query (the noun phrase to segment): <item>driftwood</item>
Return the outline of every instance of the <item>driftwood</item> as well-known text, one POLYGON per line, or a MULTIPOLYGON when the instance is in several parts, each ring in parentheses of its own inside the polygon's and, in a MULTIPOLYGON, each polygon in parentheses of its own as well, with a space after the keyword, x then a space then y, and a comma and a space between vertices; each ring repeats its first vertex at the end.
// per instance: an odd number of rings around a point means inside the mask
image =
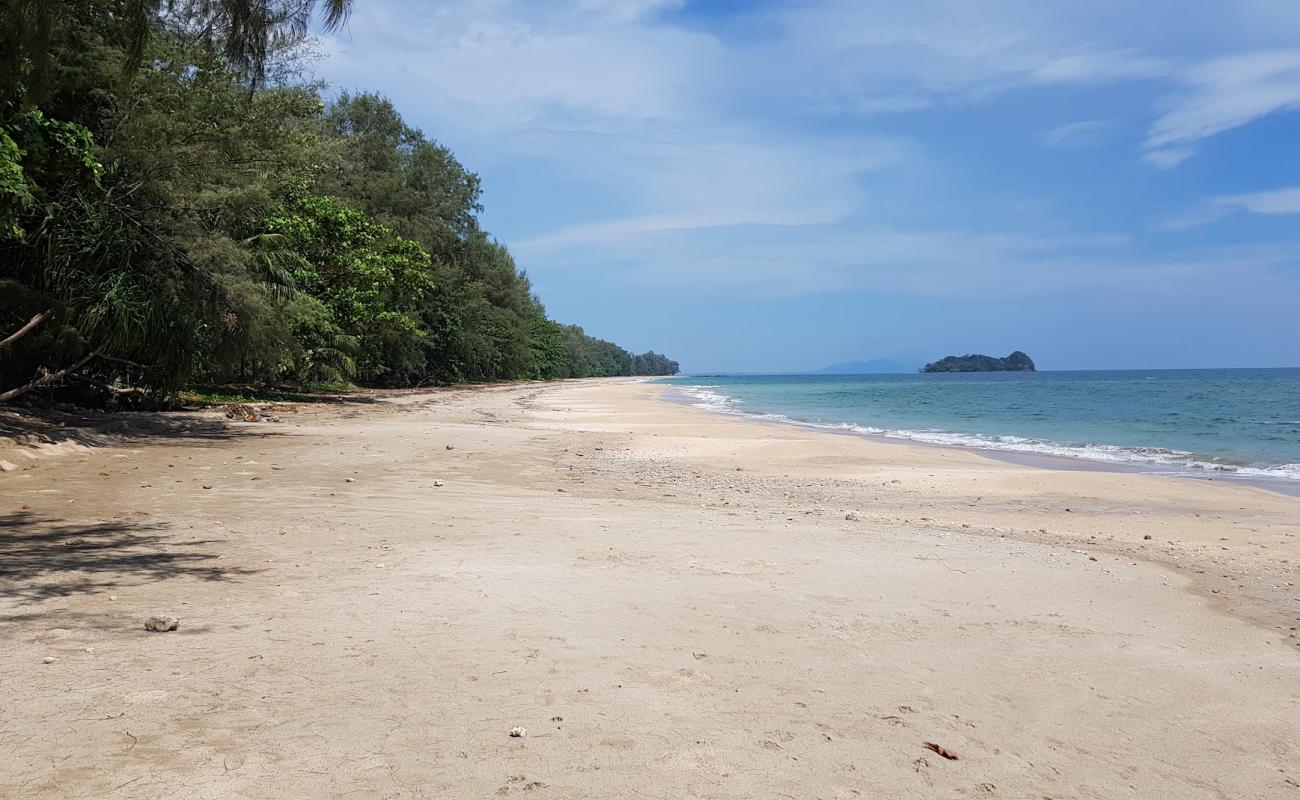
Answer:
POLYGON ((17 331, 0 341, 0 351, 9 347, 16 341, 30 332, 52 316, 52 311, 46 311, 37 314, 17 331))
POLYGON ((25 385, 0 393, 0 404, 8 402, 32 390, 58 381, 75 372, 100 354, 96 349, 74 364, 54 372, 42 368, 39 377, 25 385))

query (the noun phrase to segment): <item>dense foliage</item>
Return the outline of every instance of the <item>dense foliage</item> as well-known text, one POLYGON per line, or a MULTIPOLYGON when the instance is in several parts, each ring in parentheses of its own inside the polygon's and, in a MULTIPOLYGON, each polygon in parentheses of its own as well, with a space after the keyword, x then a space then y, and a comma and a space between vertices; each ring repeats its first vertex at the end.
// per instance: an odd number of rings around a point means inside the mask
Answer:
POLYGON ((1000 358, 979 354, 970 354, 962 356, 948 356, 925 365, 920 371, 928 373, 951 372, 994 372, 999 371, 1032 372, 1036 370, 1035 364, 1029 356, 1021 351, 1015 351, 1006 357, 1000 358))
MULTIPOLYGON (((658 353, 635 354, 550 319, 506 247, 479 228, 480 182, 449 151, 406 123, 388 100, 365 92, 324 102, 318 86, 295 80, 304 2, 97 0, 4 0, 0 41, 7 70, 0 81, 0 403, 31 390, 76 383, 101 399, 140 390, 163 394, 189 384, 346 382, 398 386, 464 381, 674 373, 678 365, 658 353), (250 23, 249 8, 270 16, 250 23)), ((348 2, 323 2, 330 16, 346 11, 348 2)))

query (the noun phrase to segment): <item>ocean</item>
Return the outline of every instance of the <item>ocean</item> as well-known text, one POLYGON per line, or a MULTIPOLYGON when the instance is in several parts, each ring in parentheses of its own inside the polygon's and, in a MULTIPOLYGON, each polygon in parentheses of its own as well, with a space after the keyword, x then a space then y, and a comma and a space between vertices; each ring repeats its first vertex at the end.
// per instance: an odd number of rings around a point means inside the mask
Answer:
POLYGON ((1067 457, 1155 472, 1300 483, 1300 368, 1292 369, 1233 369, 874 375, 805 375, 677 377, 665 380, 680 398, 706 409, 760 419, 894 439, 1022 454, 1067 457))

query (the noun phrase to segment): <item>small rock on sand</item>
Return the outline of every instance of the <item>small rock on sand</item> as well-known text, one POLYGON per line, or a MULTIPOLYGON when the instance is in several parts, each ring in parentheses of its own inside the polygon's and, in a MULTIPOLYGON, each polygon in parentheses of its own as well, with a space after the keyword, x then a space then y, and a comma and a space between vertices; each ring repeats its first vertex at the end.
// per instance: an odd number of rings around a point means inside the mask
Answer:
POLYGON ((43 664, 52 664, 56 662, 56 658, 51 656, 47 656, 42 659, 43 664))
POLYGON ((440 487, 444 486, 444 481, 440 480, 434 480, 433 482, 433 486, 436 487, 440 487))
POLYGON ((526 729, 519 726, 514 726, 511 730, 509 735, 514 738, 521 738, 526 736, 526 729))
POLYGON ((145 622, 145 630, 155 632, 162 632, 173 631, 177 629, 180 621, 175 617, 162 615, 148 617, 145 622))
POLYGON ((850 512, 845 515, 845 520, 848 521, 855 522, 860 521, 860 517, 854 513, 850 512))
POLYGON ((446 444, 446 449, 450 451, 450 450, 454 450, 455 448, 454 444, 450 443, 446 444))

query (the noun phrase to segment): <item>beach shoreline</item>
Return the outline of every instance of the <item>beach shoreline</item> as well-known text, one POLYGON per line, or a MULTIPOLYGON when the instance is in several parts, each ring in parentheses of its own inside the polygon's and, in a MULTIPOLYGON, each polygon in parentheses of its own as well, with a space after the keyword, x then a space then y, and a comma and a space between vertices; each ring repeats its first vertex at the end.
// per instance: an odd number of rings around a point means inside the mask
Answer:
POLYGON ((0 671, 4 674, 0 794, 35 798, 192 796, 207 798, 328 796, 737 797, 808 796, 1293 797, 1300 780, 1299 501, 1252 486, 1126 473, 1046 470, 997 461, 975 452, 766 424, 665 401, 661 383, 613 379, 370 394, 350 402, 283 409, 280 424, 226 422, 215 412, 172 416, 155 431, 56 450, 0 476, 0 671), (175 633, 144 632, 143 619, 163 612, 181 618, 175 633), (923 747, 929 740, 961 755, 951 762, 923 747))
POLYGON ((739 417, 761 424, 787 425, 842 435, 856 436, 882 444, 899 444, 974 452, 991 459, 1013 464, 1051 470, 1074 471, 1094 471, 1144 475, 1210 482, 1240 483, 1295 497, 1300 497, 1300 480, 1243 473, 1234 469, 1217 469, 1196 467, 1159 466, 1137 462, 1105 460, 1075 453, 1057 453, 1007 449, 968 443, 934 441, 881 431, 869 430, 858 424, 845 422, 806 421, 783 414, 758 411, 743 411, 704 401, 686 391, 692 385, 674 382, 660 378, 652 381, 670 388, 664 395, 665 401, 687 405, 713 413, 739 417))

